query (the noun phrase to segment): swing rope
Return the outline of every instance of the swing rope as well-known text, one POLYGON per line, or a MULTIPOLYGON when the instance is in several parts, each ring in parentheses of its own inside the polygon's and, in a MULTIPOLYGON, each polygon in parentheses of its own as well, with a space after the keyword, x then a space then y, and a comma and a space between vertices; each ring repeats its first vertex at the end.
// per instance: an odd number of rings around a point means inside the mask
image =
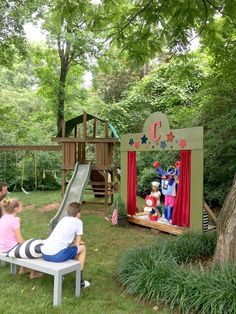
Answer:
POLYGON ((35 162, 34 163, 34 171, 35 185, 35 189, 36 191, 38 186, 37 181, 37 153, 35 150, 34 158, 35 162))
POLYGON ((31 193, 29 192, 28 192, 24 189, 23 184, 24 186, 24 180, 25 166, 25 161, 23 157, 22 165, 22 169, 21 184, 21 188, 22 192, 28 195, 31 193))

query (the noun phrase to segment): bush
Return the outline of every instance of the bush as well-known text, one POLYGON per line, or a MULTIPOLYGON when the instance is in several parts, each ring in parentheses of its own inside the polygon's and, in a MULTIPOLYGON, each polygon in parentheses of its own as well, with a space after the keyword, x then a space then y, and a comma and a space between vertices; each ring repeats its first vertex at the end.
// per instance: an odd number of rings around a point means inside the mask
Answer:
POLYGON ((154 243, 148 247, 138 248, 131 249, 123 255, 119 262, 117 270, 117 281, 124 286, 126 294, 136 294, 139 299, 148 300, 164 303, 172 309, 176 308, 185 313, 202 313, 206 314, 211 313, 223 314, 228 313, 236 313, 236 265, 228 265, 222 266, 216 265, 211 268, 204 270, 200 262, 198 267, 193 268, 188 262, 211 256, 213 255, 216 245, 216 233, 196 234, 191 233, 179 237, 176 239, 170 238, 160 243, 154 243))

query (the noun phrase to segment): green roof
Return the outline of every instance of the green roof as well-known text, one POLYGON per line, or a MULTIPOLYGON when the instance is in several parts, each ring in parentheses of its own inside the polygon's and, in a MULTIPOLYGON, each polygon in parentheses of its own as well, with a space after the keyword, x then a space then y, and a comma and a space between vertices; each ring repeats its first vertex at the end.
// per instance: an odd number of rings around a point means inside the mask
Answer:
MULTIPOLYGON (((80 115, 76 117, 66 121, 65 124, 65 136, 68 137, 76 126, 83 123, 83 114, 80 115)), ((107 121, 103 119, 102 119, 87 113, 87 121, 89 121, 95 118, 100 121, 105 123, 107 121)), ((109 123, 108 124, 108 125, 112 132, 115 138, 119 139, 119 136, 115 128, 109 123)), ((57 135, 57 137, 61 137, 62 135, 62 130, 61 128, 57 135)))

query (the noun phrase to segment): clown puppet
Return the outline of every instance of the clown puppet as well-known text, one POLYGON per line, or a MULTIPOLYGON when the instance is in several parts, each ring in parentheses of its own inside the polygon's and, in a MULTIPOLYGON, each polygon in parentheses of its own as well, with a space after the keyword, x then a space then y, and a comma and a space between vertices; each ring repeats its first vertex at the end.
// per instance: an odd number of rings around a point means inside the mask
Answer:
POLYGON ((172 220, 173 211, 175 204, 177 189, 178 180, 180 169, 180 162, 176 162, 175 167, 169 166, 166 172, 163 168, 162 168, 158 162, 154 162, 154 166, 157 170, 157 174, 161 177, 161 191, 165 198, 164 205, 164 217, 170 224, 172 220))

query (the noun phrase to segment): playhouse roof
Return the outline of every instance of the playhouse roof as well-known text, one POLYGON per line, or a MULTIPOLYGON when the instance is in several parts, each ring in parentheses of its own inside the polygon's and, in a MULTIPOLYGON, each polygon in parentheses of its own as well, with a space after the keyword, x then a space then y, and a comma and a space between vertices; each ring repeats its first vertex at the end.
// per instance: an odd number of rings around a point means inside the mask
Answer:
MULTIPOLYGON (((83 123, 83 114, 80 115, 65 122, 65 136, 68 137, 76 126, 83 123)), ((89 121, 93 119, 96 119, 100 121, 105 123, 107 121, 87 113, 86 115, 87 119, 87 121, 89 121)), ((109 123, 108 124, 108 125, 112 132, 115 138, 119 139, 119 136, 115 128, 109 123)), ((62 135, 62 130, 61 128, 57 135, 57 137, 61 137, 62 135)))

